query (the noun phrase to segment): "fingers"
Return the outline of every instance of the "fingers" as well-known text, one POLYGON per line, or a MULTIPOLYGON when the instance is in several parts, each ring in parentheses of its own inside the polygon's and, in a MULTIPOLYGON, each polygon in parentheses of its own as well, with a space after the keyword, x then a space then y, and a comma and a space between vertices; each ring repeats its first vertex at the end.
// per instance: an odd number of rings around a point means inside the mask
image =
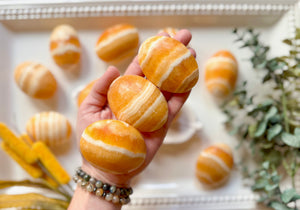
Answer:
POLYGON ((110 66, 106 71, 95 83, 90 93, 87 97, 83 102, 83 105, 95 106, 99 108, 100 106, 100 108, 106 105, 106 96, 110 85, 116 78, 120 76, 120 73, 116 67, 112 66, 110 66))
POLYGON ((194 49, 192 48, 188 48, 193 56, 196 58, 196 53, 194 49))
POLYGON ((144 75, 138 61, 138 57, 136 56, 128 67, 124 74, 127 75, 133 75, 144 76, 144 75))
POLYGON ((176 34, 173 38, 179 41, 185 45, 188 45, 192 38, 192 35, 189 30, 185 29, 183 29, 178 32, 176 34))
POLYGON ((180 110, 183 105, 187 99, 191 91, 184 93, 179 93, 172 95, 168 101, 169 113, 169 123, 171 123, 171 122, 176 115, 180 110))

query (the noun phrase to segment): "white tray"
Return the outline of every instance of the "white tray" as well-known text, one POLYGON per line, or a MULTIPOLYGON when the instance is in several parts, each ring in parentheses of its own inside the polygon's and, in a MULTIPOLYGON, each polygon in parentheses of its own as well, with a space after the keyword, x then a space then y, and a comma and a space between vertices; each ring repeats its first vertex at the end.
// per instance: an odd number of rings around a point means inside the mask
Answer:
MULTIPOLYGON (((239 81, 252 78, 249 83, 253 86, 257 84, 256 77, 250 73, 250 64, 243 60, 248 57, 246 50, 239 50, 237 44, 232 43, 235 38, 231 31, 235 26, 240 27, 253 26, 262 33, 262 39, 272 46, 272 54, 281 54, 286 48, 281 44, 281 40, 294 34, 294 27, 297 23, 298 7, 294 7, 295 0, 269 1, 228 1, 224 2, 219 0, 209 1, 162 1, 75 1, 69 2, 56 0, 49 3, 33 1, 0 1, 0 8, 0 116, 0 120, 15 126, 19 131, 24 131, 26 121, 35 113, 47 110, 55 110, 64 114, 71 122, 74 128, 77 110, 74 96, 80 86, 103 74, 107 65, 98 59, 94 52, 94 46, 97 39, 105 27, 116 23, 127 22, 134 24, 139 28, 141 41, 155 34, 162 28, 168 26, 190 29, 193 35, 191 46, 197 51, 197 59, 200 69, 200 79, 187 102, 188 109, 193 111, 196 118, 203 126, 202 130, 196 130, 193 136, 185 142, 178 144, 166 144, 162 146, 154 160, 144 172, 134 179, 133 183, 134 191, 131 204, 123 209, 257 209, 255 201, 257 197, 244 185, 240 173, 234 168, 231 178, 224 187, 210 191, 202 189, 195 179, 194 170, 196 158, 202 149, 215 142, 223 141, 234 147, 237 142, 224 129, 222 123, 224 117, 218 107, 216 102, 207 92, 203 84, 203 70, 205 61, 215 52, 221 49, 229 49, 234 53, 239 61, 240 71, 239 81), (16 65, 25 60, 33 60, 41 62, 49 68, 57 78, 59 85, 59 91, 55 98, 43 102, 31 99, 24 95, 16 86, 13 79, 13 72, 16 65), (77 75, 66 74, 55 65, 49 54, 49 38, 52 28, 60 23, 68 23, 73 25, 78 31, 83 48, 82 71, 77 75)), ((22 179, 28 177, 13 161, 0 150, 0 179, 22 179)), ((75 136, 71 139, 74 143, 67 151, 57 153, 59 159, 71 175, 74 169, 80 165, 81 159, 75 144, 75 136)), ((122 71, 129 62, 125 61, 117 65, 122 71)), ((235 152, 236 163, 241 155, 235 152)))

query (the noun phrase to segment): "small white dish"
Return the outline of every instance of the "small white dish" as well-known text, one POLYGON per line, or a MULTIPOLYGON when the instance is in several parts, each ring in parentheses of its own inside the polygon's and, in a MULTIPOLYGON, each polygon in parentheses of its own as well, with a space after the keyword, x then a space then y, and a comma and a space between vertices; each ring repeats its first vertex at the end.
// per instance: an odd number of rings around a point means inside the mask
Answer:
POLYGON ((200 130, 202 127, 202 123, 198 121, 196 115, 186 103, 182 108, 178 115, 174 120, 171 125, 165 138, 163 143, 166 144, 178 144, 183 143, 189 140, 194 135, 196 131, 200 130))

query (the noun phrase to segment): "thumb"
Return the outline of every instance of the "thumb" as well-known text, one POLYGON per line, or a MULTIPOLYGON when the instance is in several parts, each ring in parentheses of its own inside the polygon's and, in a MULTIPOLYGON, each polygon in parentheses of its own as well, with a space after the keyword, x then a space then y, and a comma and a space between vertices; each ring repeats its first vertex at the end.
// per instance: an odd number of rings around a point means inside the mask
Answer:
POLYGON ((97 108, 98 112, 100 107, 101 108, 106 105, 107 97, 107 93, 111 83, 118 77, 120 76, 120 72, 117 68, 113 66, 109 66, 106 71, 95 83, 92 88, 90 93, 89 94, 83 102, 81 107, 85 109, 88 108, 97 108))

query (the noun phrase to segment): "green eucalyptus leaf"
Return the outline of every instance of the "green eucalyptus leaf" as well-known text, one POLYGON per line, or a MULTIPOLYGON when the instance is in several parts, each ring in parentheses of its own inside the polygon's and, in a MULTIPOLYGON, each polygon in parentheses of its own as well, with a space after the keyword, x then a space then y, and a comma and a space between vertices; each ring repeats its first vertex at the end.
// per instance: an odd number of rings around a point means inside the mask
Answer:
POLYGON ((262 81, 262 83, 264 83, 268 81, 272 78, 271 75, 271 73, 270 75, 269 73, 265 75, 262 81))
POLYGON ((273 148, 274 144, 273 142, 265 142, 259 146, 263 149, 269 149, 273 148))
POLYGON ((272 99, 268 99, 266 100, 260 104, 260 108, 261 107, 263 108, 268 107, 274 104, 274 101, 272 99))
POLYGON ((300 195, 296 192, 296 190, 292 188, 293 189, 288 189, 282 192, 284 193, 281 194, 281 198, 284 203, 290 203, 288 202, 294 201, 300 199, 300 195))
POLYGON ((251 124, 248 128, 248 133, 251 139, 252 138, 253 138, 257 128, 257 124, 251 124))
POLYGON ((267 138, 269 141, 273 139, 275 136, 279 135, 282 130, 282 126, 279 124, 275 124, 275 125, 268 129, 267 132, 267 138))
POLYGON ((272 106, 268 111, 265 116, 264 115, 265 120, 269 120, 269 119, 277 114, 278 110, 275 106, 272 106))
POLYGON ((299 52, 295 50, 291 50, 288 52, 292 55, 297 55, 299 52))
POLYGON ((280 68, 281 66, 279 62, 275 59, 271 59, 273 60, 269 60, 266 65, 267 69, 272 70, 270 71, 274 71, 280 68))
POLYGON ((256 201, 259 203, 261 203, 269 199, 269 197, 267 196, 262 196, 256 201))
POLYGON ((233 94, 236 95, 245 95, 247 92, 244 90, 237 90, 236 92, 235 90, 233 94))
POLYGON ((270 207, 276 210, 295 210, 292 208, 290 208, 284 204, 278 201, 272 201, 269 205, 270 207))
MULTIPOLYGON (((264 177, 267 176, 267 171, 266 170, 261 170, 261 171, 259 171, 259 173, 258 172, 259 176, 264 177)), ((269 167, 268 165, 267 167, 266 166, 263 168, 268 169, 269 167), (266 168, 265 167, 266 167, 266 168)), ((267 163, 269 163, 268 161, 267 163)), ((265 161, 266 162, 266 161, 265 161)))
POLYGON ((280 123, 282 120, 282 118, 280 114, 277 114, 275 115, 269 119, 269 122, 273 124, 280 123))
POLYGON ((300 138, 296 136, 286 132, 283 132, 281 135, 282 140, 285 144, 295 148, 300 148, 300 138))
POLYGON ((252 34, 254 30, 252 29, 254 28, 248 28, 247 31, 252 34))
POLYGON ((272 185, 266 185, 265 190, 268 191, 272 191, 278 188, 278 184, 274 184, 272 185))
POLYGON ((277 175, 273 175, 272 178, 271 178, 274 183, 279 183, 281 179, 281 176, 280 176, 276 174, 277 175))
POLYGON ((295 135, 300 137, 300 128, 295 128, 294 133, 295 135))
POLYGON ((280 165, 282 158, 281 153, 279 151, 275 150, 271 150, 270 152, 266 153, 265 154, 265 160, 269 162, 271 162, 269 163, 276 166, 280 165))
POLYGON ((238 127, 234 127, 229 133, 231 135, 236 135, 238 132, 240 128, 240 126, 236 126, 238 127))
POLYGON ((253 100, 254 96, 249 97, 251 98, 246 99, 245 104, 248 105, 252 105, 253 104, 253 100))
POLYGON ((265 169, 269 169, 270 163, 271 162, 265 161, 262 163, 262 167, 265 169))
POLYGON ((296 28, 296 32, 295 39, 300 39, 300 28, 296 28))
POLYGON ((256 68, 259 69, 264 69, 266 67, 267 63, 267 61, 261 61, 260 63, 256 64, 256 68))
POLYGON ((262 120, 258 125, 257 129, 254 134, 254 137, 259 137, 263 135, 265 133, 267 126, 268 121, 266 120, 262 120))
POLYGON ((284 43, 288 45, 292 45, 293 44, 291 39, 284 39, 283 42, 284 43))
POLYGON ((264 178, 261 178, 257 180, 256 181, 255 183, 251 188, 253 191, 258 190, 264 189, 267 184, 268 186, 268 179, 264 178))

